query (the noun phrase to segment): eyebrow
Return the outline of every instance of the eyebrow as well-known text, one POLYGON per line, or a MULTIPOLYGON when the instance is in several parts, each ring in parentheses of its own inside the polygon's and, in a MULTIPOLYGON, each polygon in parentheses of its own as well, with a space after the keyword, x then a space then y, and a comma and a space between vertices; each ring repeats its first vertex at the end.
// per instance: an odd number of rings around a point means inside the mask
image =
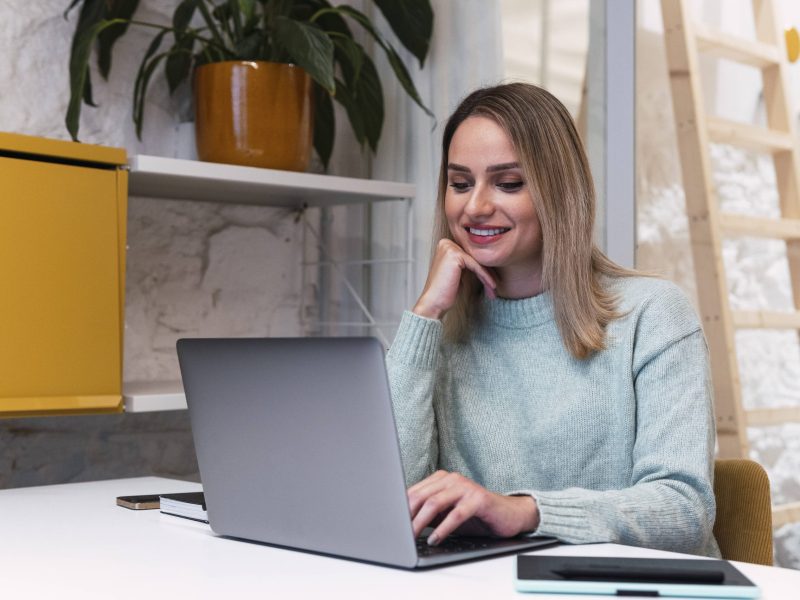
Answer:
MULTIPOLYGON (((496 172, 519 168, 519 162, 510 162, 508 163, 503 163, 487 167, 486 172, 496 172)), ((449 163, 447 168, 450 170, 460 172, 471 173, 471 171, 468 167, 454 163, 449 163)))

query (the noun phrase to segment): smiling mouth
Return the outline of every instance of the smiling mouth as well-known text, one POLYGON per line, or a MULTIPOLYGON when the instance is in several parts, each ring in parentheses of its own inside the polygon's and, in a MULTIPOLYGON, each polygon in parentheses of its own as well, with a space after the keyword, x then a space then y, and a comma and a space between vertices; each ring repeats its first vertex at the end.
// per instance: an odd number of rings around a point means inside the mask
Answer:
POLYGON ((487 237, 501 234, 505 233, 511 229, 509 228, 481 228, 465 227, 469 234, 478 236, 487 237))

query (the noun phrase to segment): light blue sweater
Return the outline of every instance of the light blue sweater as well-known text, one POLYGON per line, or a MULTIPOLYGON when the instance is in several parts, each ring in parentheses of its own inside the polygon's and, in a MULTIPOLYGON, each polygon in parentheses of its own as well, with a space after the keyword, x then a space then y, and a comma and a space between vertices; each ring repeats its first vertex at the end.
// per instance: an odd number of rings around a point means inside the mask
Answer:
POLYGON ((407 484, 411 485, 438 469, 459 472, 498 494, 531 494, 539 505, 541 522, 536 533, 575 543, 612 542, 719 557, 719 551, 712 534, 715 510, 712 481, 715 435, 708 353, 701 326, 689 301, 675 285, 652 277, 609 278, 609 289, 618 295, 621 317, 607 327, 607 348, 585 360, 574 359, 561 342, 549 293, 521 300, 483 300, 481 318, 464 344, 442 343, 442 323, 406 312, 386 359, 407 484))

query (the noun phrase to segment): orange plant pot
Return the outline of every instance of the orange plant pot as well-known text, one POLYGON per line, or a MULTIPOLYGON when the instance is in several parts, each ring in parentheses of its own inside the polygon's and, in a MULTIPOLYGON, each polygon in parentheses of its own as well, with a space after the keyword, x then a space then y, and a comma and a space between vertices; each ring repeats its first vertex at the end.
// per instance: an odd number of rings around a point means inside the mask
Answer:
POLYGON ((304 172, 308 166, 312 144, 313 122, 312 81, 303 69, 293 65, 260 61, 227 61, 202 65, 195 70, 194 85, 196 141, 199 160, 206 161, 304 172))

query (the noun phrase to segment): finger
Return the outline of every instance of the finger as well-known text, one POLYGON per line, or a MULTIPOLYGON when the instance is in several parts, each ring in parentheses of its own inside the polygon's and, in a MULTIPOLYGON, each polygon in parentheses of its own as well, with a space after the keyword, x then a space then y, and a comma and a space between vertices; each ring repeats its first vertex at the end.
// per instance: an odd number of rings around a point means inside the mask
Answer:
POLYGON ((413 492, 425 487, 431 482, 435 481, 444 477, 450 473, 447 471, 441 469, 436 471, 432 474, 413 485, 408 488, 408 492, 413 492))
POLYGON ((464 258, 465 268, 466 268, 475 274, 483 285, 488 295, 493 298, 496 297, 495 290, 497 285, 493 277, 486 268, 481 265, 471 256, 465 253, 464 258))
POLYGON ((413 312, 424 317, 438 319, 451 308, 455 300, 460 285, 461 275, 464 268, 464 250, 450 240, 443 239, 438 242, 435 258, 430 268, 426 282, 421 295, 414 307, 413 312))
POLYGON ((424 503, 412 521, 412 525, 415 537, 419 536, 423 529, 429 525, 439 514, 450 511, 459 501, 465 494, 464 488, 458 487, 452 487, 443 490, 429 497, 424 503))
POLYGON ((436 545, 446 538, 462 525, 474 516, 479 508, 481 502, 473 495, 469 494, 460 498, 440 524, 435 529, 428 538, 428 545, 436 545))
POLYGON ((409 507, 412 519, 416 516, 419 510, 427 499, 443 490, 447 485, 447 480, 448 472, 442 471, 435 474, 424 480, 415 486, 413 490, 410 487, 408 494, 409 507))

